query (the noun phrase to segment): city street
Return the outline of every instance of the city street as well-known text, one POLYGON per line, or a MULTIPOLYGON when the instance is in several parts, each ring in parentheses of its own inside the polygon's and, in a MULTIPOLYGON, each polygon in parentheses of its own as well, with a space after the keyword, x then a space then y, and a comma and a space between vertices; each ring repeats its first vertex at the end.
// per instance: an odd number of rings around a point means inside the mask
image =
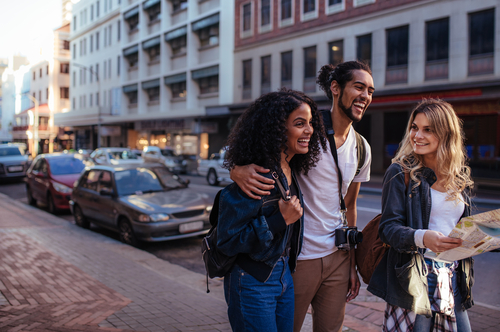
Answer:
MULTIPOLYGON (((204 267, 200 255, 200 237, 191 238, 157 243, 144 243, 142 249, 168 262, 179 265, 194 272, 204 273, 204 267)), ((500 308, 500 288, 491 286, 497 284, 497 277, 500 273, 500 265, 498 261, 500 257, 500 252, 492 252, 475 257, 475 275, 474 298, 476 302, 500 308)), ((361 230, 369 221, 380 212, 380 194, 368 193, 361 191, 358 201, 358 225, 361 230)), ((0 192, 5 194, 14 199, 27 204, 25 185, 22 181, 13 181, 0 184, 0 192)), ((201 192, 213 196, 228 183, 223 183, 219 186, 215 187, 208 185, 205 178, 195 175, 182 175, 182 179, 189 179, 191 187, 196 188, 201 192)), ((95 232, 100 233, 111 238, 118 240, 118 235, 110 231, 93 225, 91 229, 95 232)), ((65 219, 69 222, 74 223, 73 216, 68 212, 59 212, 58 217, 65 219)), ((482 212, 500 207, 489 205, 478 205, 476 213, 482 212)), ((37 208, 46 209, 41 204, 37 208)))

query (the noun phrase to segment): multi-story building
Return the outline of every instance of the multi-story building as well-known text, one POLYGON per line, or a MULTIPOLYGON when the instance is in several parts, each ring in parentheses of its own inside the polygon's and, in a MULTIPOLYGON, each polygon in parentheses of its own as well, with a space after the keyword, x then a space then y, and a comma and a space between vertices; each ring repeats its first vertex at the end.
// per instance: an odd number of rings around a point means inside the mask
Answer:
POLYGON ((70 60, 69 105, 69 111, 55 115, 55 125, 72 126, 74 130, 75 148, 90 148, 100 146, 116 145, 126 140, 126 131, 122 132, 120 127, 113 131, 103 126, 101 142, 98 142, 98 128, 105 118, 108 118, 120 110, 121 90, 120 70, 121 62, 121 43, 120 0, 82 0, 73 4, 72 11, 73 18, 71 22, 69 41, 71 54, 70 60), (105 131, 112 134, 113 136, 106 135, 105 131))
POLYGON ((368 62, 372 69, 376 92, 364 118, 356 127, 371 143, 373 155, 372 171, 381 174, 388 165, 403 135, 410 110, 422 97, 439 97, 451 103, 464 123, 471 166, 476 177, 498 177, 500 166, 500 24, 500 3, 496 0, 469 1, 465 0, 396 0, 392 1, 370 0, 235 0, 235 76, 234 104, 227 107, 228 113, 237 115, 254 99, 261 94, 284 86, 304 91, 314 98, 322 109, 329 108, 331 104, 315 84, 316 74, 322 65, 358 59, 368 62))
POLYGON ((15 123, 12 129, 14 140, 27 143, 32 153, 51 152, 71 147, 69 137, 65 137, 64 130, 54 126, 53 120, 54 114, 66 112, 69 108, 69 24, 54 30, 52 43, 47 45, 50 50, 36 63, 30 66, 28 71, 17 85, 23 90, 17 93, 25 99, 27 94, 31 95, 30 105, 27 109, 23 106, 20 110, 16 110, 15 123), (40 142, 35 150, 34 146, 36 141, 40 142), (35 99, 38 104, 38 108, 35 107, 35 99), (38 127, 33 124, 38 123, 38 127))
POLYGON ((75 127, 77 148, 97 147, 96 140, 100 135, 102 146, 124 145, 139 149, 146 145, 170 146, 180 153, 207 156, 209 151, 209 136, 226 137, 228 132, 227 125, 219 126, 218 121, 208 121, 204 119, 207 107, 232 103, 233 93, 234 2, 218 0, 147 0, 105 1, 83 0, 73 5, 74 18, 71 30, 72 58, 71 69, 71 111, 55 118, 57 123, 75 127), (99 84, 95 79, 89 72, 99 73, 99 84), (96 130, 100 123, 102 129, 99 136, 96 130))

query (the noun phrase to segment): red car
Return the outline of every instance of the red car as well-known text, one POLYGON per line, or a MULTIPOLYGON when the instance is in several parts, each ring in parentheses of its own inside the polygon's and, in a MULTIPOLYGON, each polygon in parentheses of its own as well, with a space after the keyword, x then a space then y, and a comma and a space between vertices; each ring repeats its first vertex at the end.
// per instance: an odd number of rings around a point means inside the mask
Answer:
POLYGON ((58 210, 65 210, 69 209, 69 203, 74 183, 80 176, 82 171, 85 167, 84 160, 84 156, 79 154, 57 153, 43 154, 37 156, 32 163, 26 174, 26 184, 28 204, 35 206, 38 201, 46 205, 49 212, 54 213, 58 210))

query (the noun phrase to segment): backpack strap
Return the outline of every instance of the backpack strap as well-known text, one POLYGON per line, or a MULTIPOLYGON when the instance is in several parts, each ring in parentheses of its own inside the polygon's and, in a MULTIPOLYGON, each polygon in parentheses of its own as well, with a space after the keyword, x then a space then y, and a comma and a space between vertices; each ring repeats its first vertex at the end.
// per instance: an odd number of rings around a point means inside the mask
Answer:
POLYGON ((360 173, 361 169, 364 165, 366 157, 366 148, 362 137, 356 130, 355 132, 354 130, 356 139, 357 155, 358 162, 357 169, 355 175, 356 176, 360 173))

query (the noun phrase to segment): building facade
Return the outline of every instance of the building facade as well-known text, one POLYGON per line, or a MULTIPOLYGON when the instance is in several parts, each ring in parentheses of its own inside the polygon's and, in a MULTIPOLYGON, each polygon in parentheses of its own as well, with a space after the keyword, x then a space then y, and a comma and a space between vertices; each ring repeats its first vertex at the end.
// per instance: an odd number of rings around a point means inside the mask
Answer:
POLYGON ((464 123, 468 152, 475 177, 498 178, 500 166, 500 24, 500 4, 494 0, 473 1, 401 0, 385 1, 375 0, 237 0, 235 6, 235 76, 234 104, 227 107, 230 114, 238 114, 254 99, 261 94, 284 86, 303 91, 314 98, 323 110, 331 105, 315 83, 315 77, 322 65, 357 59, 366 61, 372 69, 376 92, 363 120, 354 126, 371 143, 373 155, 372 172, 382 174, 393 156, 403 135, 409 113, 414 105, 424 97, 439 97, 451 103, 464 123))
POLYGON ((71 111, 57 116, 56 123, 74 126, 76 148, 95 148, 98 135, 102 146, 128 146, 139 149, 147 145, 170 146, 180 154, 208 156, 210 136, 219 137, 227 136, 227 125, 205 119, 207 107, 232 103, 233 94, 234 2, 218 0, 149 0, 145 1, 133 0, 83 0, 73 5, 73 18, 71 30, 71 111), (101 133, 96 134, 100 123, 101 133))

